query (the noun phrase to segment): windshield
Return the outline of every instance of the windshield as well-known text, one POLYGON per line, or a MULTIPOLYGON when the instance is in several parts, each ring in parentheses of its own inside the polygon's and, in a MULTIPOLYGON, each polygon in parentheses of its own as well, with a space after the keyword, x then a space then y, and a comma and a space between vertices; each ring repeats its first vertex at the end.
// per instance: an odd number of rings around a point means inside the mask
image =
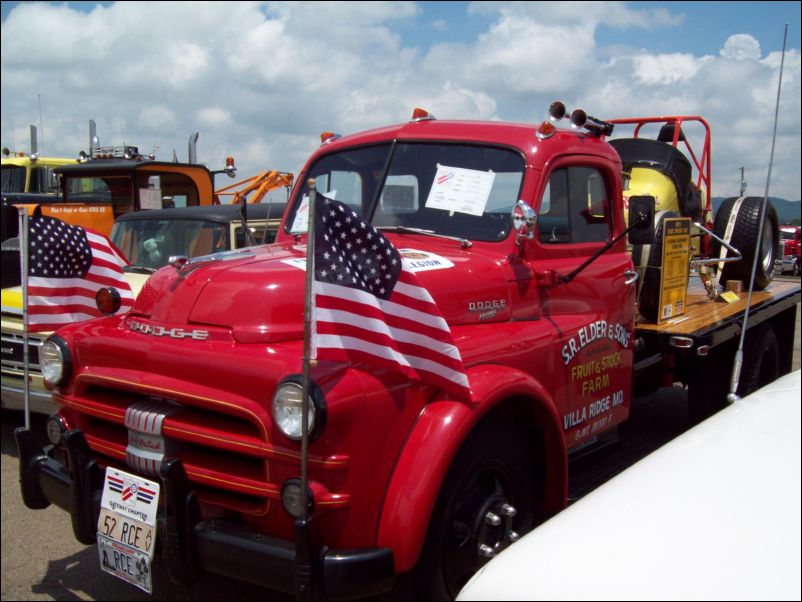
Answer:
POLYGON ((1 170, 2 174, 2 192, 25 192, 25 181, 26 173, 24 167, 12 165, 4 165, 1 170))
MULTIPOLYGON (((393 149, 389 144, 348 150, 322 157, 311 169, 309 177, 315 178, 317 190, 350 206, 363 216, 372 213, 372 225, 389 229, 395 227, 421 229, 444 235, 474 240, 497 241, 506 238, 511 228, 511 212, 518 198, 524 172, 524 161, 520 153, 507 149, 474 145, 411 143, 397 143, 393 149)), ((292 216, 288 221, 290 233, 306 231, 306 203, 299 192, 292 216)))
POLYGON ((794 240, 795 236, 795 231, 783 230, 780 231, 780 236, 782 240, 794 240))
POLYGON ((124 176, 86 177, 77 177, 66 174, 65 179, 66 201, 78 203, 112 203, 115 217, 134 209, 131 178, 124 176))
POLYGON ((115 217, 134 210, 195 206, 200 204, 200 195, 194 181, 185 174, 166 172, 143 171, 136 174, 118 175, 81 176, 65 174, 66 201, 85 203, 112 203, 115 217))
POLYGON ((127 220, 115 222, 111 234, 111 240, 133 266, 157 269, 166 265, 170 256, 179 256, 196 257, 230 249, 226 225, 200 220, 144 220, 127 220))

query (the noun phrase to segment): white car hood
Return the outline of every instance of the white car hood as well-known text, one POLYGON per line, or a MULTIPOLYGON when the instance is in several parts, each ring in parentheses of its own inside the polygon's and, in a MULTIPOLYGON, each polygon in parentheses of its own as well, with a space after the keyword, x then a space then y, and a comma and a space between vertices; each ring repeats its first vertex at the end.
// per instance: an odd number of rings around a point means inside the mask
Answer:
POLYGON ((800 513, 800 459, 801 455, 800 371, 796 371, 733 404, 648 456, 523 538, 480 570, 461 592, 457 600, 671 600, 800 599, 800 513))

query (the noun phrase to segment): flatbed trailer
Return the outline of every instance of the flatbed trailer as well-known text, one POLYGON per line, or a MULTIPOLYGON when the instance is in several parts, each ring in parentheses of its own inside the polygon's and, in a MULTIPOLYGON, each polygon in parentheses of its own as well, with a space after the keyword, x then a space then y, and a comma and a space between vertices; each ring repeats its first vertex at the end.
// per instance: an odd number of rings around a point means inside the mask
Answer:
MULTIPOLYGON (((739 299, 731 303, 709 299, 700 279, 692 277, 689 283, 684 314, 659 324, 641 322, 636 325, 635 382, 640 393, 644 394, 659 386, 668 386, 678 381, 688 385, 691 413, 699 420, 722 406, 725 400, 735 354, 743 328, 749 296, 748 290, 738 293, 739 299)), ((744 351, 744 365, 739 394, 762 385, 791 370, 792 354, 779 352, 793 347, 797 306, 801 298, 799 281, 774 281, 766 289, 752 292, 744 351)))
MULTIPOLYGON (((636 330, 638 335, 657 343, 662 348, 674 347, 685 348, 685 344, 672 343, 672 338, 683 337, 693 339, 693 347, 699 355, 704 355, 706 347, 714 347, 740 334, 744 312, 748 302, 748 291, 739 294, 739 300, 732 303, 712 300, 708 298, 702 285, 698 281, 688 289, 685 313, 661 324, 647 323, 637 323, 636 330)), ((774 316, 781 312, 800 303, 800 282, 774 280, 767 289, 753 292, 749 320, 750 328, 774 316)))

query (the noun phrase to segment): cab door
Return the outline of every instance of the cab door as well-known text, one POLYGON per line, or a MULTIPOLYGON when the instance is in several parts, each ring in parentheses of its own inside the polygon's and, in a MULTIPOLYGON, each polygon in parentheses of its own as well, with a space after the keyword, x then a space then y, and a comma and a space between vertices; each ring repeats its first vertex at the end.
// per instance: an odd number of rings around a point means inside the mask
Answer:
POLYGON ((630 406, 636 285, 632 265, 623 239, 580 271, 575 271, 624 227, 618 175, 607 163, 589 158, 582 163, 557 163, 547 175, 544 188, 537 203, 537 248, 533 261, 533 268, 542 284, 542 317, 553 325, 559 342, 557 364, 563 374, 554 380, 563 383, 555 395, 568 449, 591 442, 599 435, 627 418, 630 406))

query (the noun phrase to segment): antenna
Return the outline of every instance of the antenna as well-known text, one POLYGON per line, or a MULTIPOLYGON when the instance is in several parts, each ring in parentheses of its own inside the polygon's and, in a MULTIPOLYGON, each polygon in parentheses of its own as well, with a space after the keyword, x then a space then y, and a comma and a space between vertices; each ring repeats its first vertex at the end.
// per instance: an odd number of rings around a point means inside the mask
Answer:
POLYGON ((740 189, 739 196, 743 197, 746 190, 747 185, 747 181, 745 179, 745 175, 746 167, 742 166, 740 169, 741 176, 740 185, 740 189))
MULTIPOLYGON (((736 392, 739 381, 743 358, 743 350, 752 299, 756 269, 760 252, 755 252, 748 290, 748 296, 740 338, 739 346, 736 353, 730 383, 730 392, 727 396, 727 401, 732 404, 739 399, 736 392)), ((784 37, 775 110, 773 134, 765 191, 760 215, 761 219, 755 249, 760 251, 767 209, 769 190, 776 140, 782 78, 786 48, 788 24, 785 24, 784 37)))

